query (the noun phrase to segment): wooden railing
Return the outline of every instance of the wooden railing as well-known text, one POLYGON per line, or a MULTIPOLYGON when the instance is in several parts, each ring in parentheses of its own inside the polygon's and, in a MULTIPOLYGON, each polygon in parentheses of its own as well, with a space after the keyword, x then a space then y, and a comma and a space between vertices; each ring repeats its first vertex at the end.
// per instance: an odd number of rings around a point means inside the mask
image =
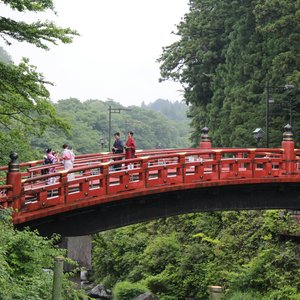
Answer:
POLYGON ((19 193, 13 190, 13 185, 5 185, 0 187, 2 193, 0 203, 4 207, 12 207, 16 209, 16 222, 22 222, 22 215, 28 215, 33 212, 38 213, 41 217, 49 214, 49 208, 58 207, 62 211, 72 204, 79 208, 94 203, 98 204, 116 199, 131 197, 131 191, 143 193, 151 192, 160 193, 169 187, 195 185, 200 186, 237 184, 242 183, 260 183, 286 179, 300 180, 300 160, 298 156, 294 161, 287 161, 284 157, 284 149, 226 149, 194 150, 186 152, 159 154, 144 156, 128 160, 99 162, 92 160, 83 161, 70 171, 59 170, 53 174, 39 175, 40 166, 30 167, 26 178, 20 176, 21 182, 19 193), (122 163, 122 168, 116 171, 113 166, 122 163), (54 184, 47 184, 50 178, 55 178, 54 184), (293 170, 292 174, 287 170, 293 170))
POLYGON ((19 164, 14 160, 8 167, 2 167, 1 171, 7 171, 7 181, 5 185, 0 185, 0 205, 5 208, 10 207, 15 208, 14 222, 19 223, 53 214, 112 201, 135 197, 141 195, 166 192, 171 190, 197 188, 221 185, 252 184, 278 182, 300 182, 300 149, 294 149, 294 141, 287 139, 282 142, 282 148, 267 149, 261 148, 252 149, 244 148, 211 148, 173 149, 138 151, 136 159, 124 160, 123 155, 119 155, 120 160, 112 160, 118 156, 108 153, 101 153, 77 156, 74 168, 68 171, 64 170, 62 164, 50 165, 56 169, 55 173, 42 175, 42 170, 50 166, 42 166, 42 160, 19 164), (121 168, 115 168, 121 164, 121 168))

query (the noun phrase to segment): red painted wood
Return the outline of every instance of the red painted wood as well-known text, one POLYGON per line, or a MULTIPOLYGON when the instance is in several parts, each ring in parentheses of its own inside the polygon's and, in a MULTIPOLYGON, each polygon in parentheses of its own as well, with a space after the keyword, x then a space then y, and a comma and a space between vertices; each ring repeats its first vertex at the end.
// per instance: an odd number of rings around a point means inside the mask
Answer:
MULTIPOLYGON (((229 148, 183 149, 179 151, 175 149, 139 151, 135 159, 121 161, 123 165, 121 170, 115 171, 112 166, 121 162, 113 161, 114 155, 110 153, 85 155, 77 158, 73 169, 68 172, 64 171, 61 164, 57 164, 56 168, 57 172, 53 174, 40 175, 43 168, 42 161, 23 163, 21 172, 7 172, 7 185, 0 186, 0 206, 5 207, 11 207, 18 209, 13 218, 14 223, 16 224, 76 209, 96 205, 107 202, 118 201, 143 195, 147 195, 179 190, 228 185, 253 184, 280 182, 300 182, 300 149, 294 149, 293 141, 282 141, 282 148, 266 149, 229 148), (48 179, 55 176, 56 180, 55 184, 47 185, 48 179), (74 174, 74 179, 68 179, 68 174, 74 174)), ((0 168, 5 171, 5 167, 0 168)))

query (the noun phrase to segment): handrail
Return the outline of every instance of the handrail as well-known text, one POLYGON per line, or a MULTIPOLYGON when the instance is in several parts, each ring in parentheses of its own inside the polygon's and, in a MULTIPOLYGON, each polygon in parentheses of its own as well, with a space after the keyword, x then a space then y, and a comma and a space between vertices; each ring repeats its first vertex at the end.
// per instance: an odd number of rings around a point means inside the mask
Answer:
MULTIPOLYGON (((108 153, 94 156, 83 155, 77 159, 73 169, 68 171, 63 170, 62 164, 49 165, 56 168, 56 173, 41 175, 41 170, 50 167, 41 165, 42 161, 23 163, 22 166, 29 166, 26 172, 19 173, 20 183, 0 185, 0 204, 4 207, 12 207, 19 210, 14 216, 14 222, 17 223, 53 213, 58 210, 75 209, 80 206, 91 205, 91 198, 94 203, 101 203, 128 196, 134 191, 138 193, 151 193, 168 189, 197 187, 212 185, 230 185, 243 183, 266 182, 281 180, 300 181, 300 158, 298 154, 293 160, 289 159, 282 148, 215 148, 205 149, 193 148, 191 149, 176 149, 140 151, 136 158, 117 160, 112 160, 118 156, 108 153)), ((295 149, 294 153, 299 153, 299 149, 295 149)), ((13 176, 17 173, 7 173, 13 176)))

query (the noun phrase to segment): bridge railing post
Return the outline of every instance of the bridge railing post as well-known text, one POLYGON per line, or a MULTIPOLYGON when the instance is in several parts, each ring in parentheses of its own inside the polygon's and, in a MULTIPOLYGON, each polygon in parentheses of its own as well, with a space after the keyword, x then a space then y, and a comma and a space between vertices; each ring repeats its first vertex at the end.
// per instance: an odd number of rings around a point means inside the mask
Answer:
POLYGON ((60 173, 60 177, 59 180, 61 184, 61 189, 59 189, 59 196, 62 200, 61 201, 65 203, 69 202, 68 201, 68 194, 69 190, 68 183, 68 172, 67 170, 63 170, 58 173, 60 173))
POLYGON ((180 168, 178 170, 176 175, 179 176, 181 176, 183 184, 184 182, 185 184, 186 172, 186 153, 179 153, 178 161, 180 165, 180 168))
POLYGON ((143 157, 141 157, 141 167, 143 171, 140 175, 141 176, 143 176, 139 178, 145 183, 143 184, 145 188, 148 187, 149 173, 149 166, 148 168, 149 161, 149 157, 147 156, 143 157))
POLYGON ((101 170, 102 168, 102 173, 104 178, 103 179, 103 187, 105 190, 105 194, 108 194, 109 187, 110 183, 109 172, 109 162, 104 162, 106 163, 102 163, 101 170))
POLYGON ((285 169, 285 175, 296 175, 297 173, 295 172, 296 166, 296 159, 294 143, 293 137, 292 128, 290 124, 287 124, 284 128, 283 139, 282 143, 283 153, 283 169, 285 169))
POLYGON ((219 180, 221 177, 222 167, 221 163, 222 155, 221 150, 214 150, 215 153, 214 158, 214 159, 216 163, 214 164, 213 165, 213 170, 211 171, 216 172, 217 172, 217 179, 219 180))
POLYGON ((7 194, 8 196, 8 201, 13 203, 8 205, 11 206, 17 211, 18 211, 22 208, 23 204, 22 189, 22 177, 19 164, 17 160, 18 159, 18 155, 17 153, 12 151, 10 154, 11 161, 9 162, 8 166, 7 181, 7 185, 11 185, 12 187, 13 188, 9 189, 7 194))
POLYGON ((248 158, 250 162, 251 174, 252 178, 256 177, 255 176, 256 165, 255 164, 255 149, 249 149, 249 151, 248 158))

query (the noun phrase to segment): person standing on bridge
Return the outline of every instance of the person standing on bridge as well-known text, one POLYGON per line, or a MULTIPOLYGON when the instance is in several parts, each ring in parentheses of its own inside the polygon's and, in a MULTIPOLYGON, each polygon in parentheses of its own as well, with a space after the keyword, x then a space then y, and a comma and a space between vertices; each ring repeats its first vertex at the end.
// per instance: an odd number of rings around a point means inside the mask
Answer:
POLYGON ((136 145, 135 141, 133 137, 133 132, 131 131, 129 132, 128 133, 128 138, 126 142, 125 148, 126 152, 125 159, 130 159, 135 157, 136 145))
MULTIPOLYGON (((50 148, 46 150, 46 159, 48 160, 48 164, 54 164, 58 162, 58 161, 57 157, 56 157, 54 152, 50 148)), ((47 184, 54 184, 56 180, 56 178, 55 177, 51 177, 49 178, 48 179, 47 184)), ((49 169, 49 174, 57 172, 54 166, 51 166, 49 169)))
MULTIPOLYGON (((112 148, 112 152, 115 154, 119 155, 123 153, 124 151, 124 144, 122 140, 120 138, 120 134, 119 132, 115 132, 114 135, 115 141, 112 148)), ((121 168, 121 164, 117 164, 113 166, 115 170, 120 170, 121 168)), ((120 157, 114 158, 115 161, 120 160, 122 160, 122 157, 118 156, 120 157)))
MULTIPOLYGON (((69 145, 65 144, 62 146, 63 150, 61 156, 62 161, 63 161, 65 171, 66 170, 71 170, 73 167, 72 154, 70 150, 69 151, 68 146, 69 145)), ((68 175, 68 180, 70 180, 74 179, 74 175, 75 174, 71 173, 69 174, 68 175)))
POLYGON ((70 151, 71 155, 72 166, 74 166, 75 159, 75 155, 73 149, 73 147, 69 145, 68 146, 68 150, 70 151))

